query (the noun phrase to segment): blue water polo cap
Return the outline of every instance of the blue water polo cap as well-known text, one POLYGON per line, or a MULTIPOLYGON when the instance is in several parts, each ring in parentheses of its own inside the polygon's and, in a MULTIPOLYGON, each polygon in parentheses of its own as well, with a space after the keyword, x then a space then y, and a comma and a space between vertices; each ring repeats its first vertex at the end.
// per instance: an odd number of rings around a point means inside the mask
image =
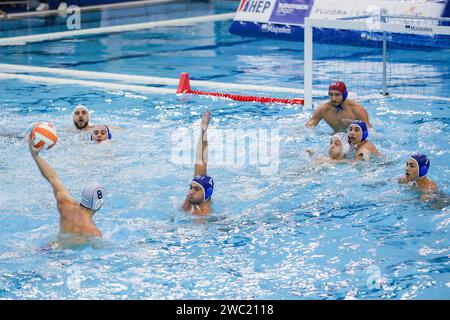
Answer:
POLYGON ((108 134, 108 140, 111 140, 112 136, 111 132, 108 126, 105 124, 104 126, 106 127, 108 134))
MULTIPOLYGON (((108 140, 111 140, 112 139, 112 135, 110 130, 108 126, 105 124, 101 125, 104 126, 106 128, 108 136, 108 140)), ((92 132, 90 135, 90 139, 91 141, 93 140, 92 136, 92 132)))
POLYGON ((350 126, 355 125, 353 126, 358 126, 362 132, 362 135, 361 142, 367 139, 368 135, 368 131, 367 126, 365 122, 361 120, 354 120, 350 125, 350 126))
POLYGON ((213 193, 214 183, 213 179, 209 176, 205 175, 198 175, 193 178, 192 182, 194 182, 201 186, 204 192, 204 201, 209 200, 211 197, 213 193))
POLYGON ((411 159, 415 160, 417 164, 419 170, 419 174, 418 177, 421 177, 427 175, 428 169, 429 171, 430 162, 429 158, 425 155, 421 154, 413 154, 411 157, 411 159))

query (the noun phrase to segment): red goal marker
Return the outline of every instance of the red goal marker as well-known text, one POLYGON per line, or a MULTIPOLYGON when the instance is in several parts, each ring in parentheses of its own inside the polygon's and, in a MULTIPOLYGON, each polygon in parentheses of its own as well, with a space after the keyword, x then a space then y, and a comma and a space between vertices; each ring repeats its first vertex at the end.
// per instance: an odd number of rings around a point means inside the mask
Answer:
POLYGON ((188 73, 184 72, 180 73, 180 78, 176 94, 186 94, 205 95, 218 97, 231 99, 236 101, 253 102, 272 103, 295 104, 304 104, 304 99, 297 98, 289 99, 275 98, 243 95, 215 92, 209 92, 203 91, 191 90, 190 86, 190 82, 188 73))

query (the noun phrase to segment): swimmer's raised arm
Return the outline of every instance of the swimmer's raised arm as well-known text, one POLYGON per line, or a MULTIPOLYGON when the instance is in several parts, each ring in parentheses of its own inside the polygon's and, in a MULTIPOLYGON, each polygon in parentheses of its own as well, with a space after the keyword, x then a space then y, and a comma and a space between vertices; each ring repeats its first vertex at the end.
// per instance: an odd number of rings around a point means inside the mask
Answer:
POLYGON ((210 122, 211 112, 208 110, 203 113, 201 125, 201 130, 197 146, 196 155, 195 165, 194 176, 201 175, 207 175, 208 150, 207 131, 210 122))
POLYGON ((306 127, 312 128, 318 125, 318 124, 322 119, 322 111, 324 107, 324 104, 322 104, 316 109, 311 117, 306 124, 306 127))
POLYGON ((43 147, 38 148, 34 147, 31 139, 29 139, 29 144, 30 152, 40 171, 42 175, 51 185, 53 189, 54 195, 58 203, 61 201, 72 199, 68 191, 59 179, 56 172, 44 159, 39 156, 39 152, 41 151, 43 147))
POLYGON ((210 120, 211 114, 210 110, 203 112, 201 124, 201 131, 197 145, 195 165, 194 176, 190 184, 189 192, 185 199, 183 206, 184 210, 194 214, 209 214, 211 210, 211 197, 213 193, 214 183, 213 179, 207 175, 208 150, 207 131, 210 120))

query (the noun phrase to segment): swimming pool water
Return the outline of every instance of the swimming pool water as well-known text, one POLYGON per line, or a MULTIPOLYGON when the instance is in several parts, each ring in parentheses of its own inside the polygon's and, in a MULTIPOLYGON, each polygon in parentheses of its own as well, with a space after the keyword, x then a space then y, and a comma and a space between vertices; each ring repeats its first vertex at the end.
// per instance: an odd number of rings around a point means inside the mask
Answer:
MULTIPOLYGON (((0 216, 0 299, 389 299, 449 299, 449 208, 439 202, 423 203, 415 191, 396 183, 396 177, 403 175, 406 156, 418 150, 431 157, 430 177, 437 182, 443 195, 449 193, 449 102, 386 98, 361 101, 368 111, 376 133, 370 137, 384 155, 383 159, 355 165, 315 165, 304 150, 314 148, 319 155, 326 153, 331 131, 323 122, 314 131, 302 127, 313 111, 295 106, 244 103, 194 96, 152 95, 68 85, 46 85, 16 80, 1 80, 0 85, 0 132, 22 134, 36 121, 50 121, 58 127, 59 139, 55 148, 42 153, 74 196, 78 197, 84 185, 94 179, 104 183, 108 192, 105 205, 94 218, 104 237, 88 246, 45 251, 39 249, 57 239, 59 219, 50 186, 40 175, 29 154, 26 143, 20 138, 0 137, 0 216), (223 130, 265 131, 275 133, 279 146, 279 163, 277 173, 262 175, 261 168, 246 161, 237 165, 210 160, 208 172, 216 182, 212 214, 208 217, 196 217, 180 211, 193 171, 193 163, 173 161, 174 151, 180 145, 172 138, 182 129, 190 130, 206 108, 212 111, 210 141, 223 130), (78 102, 92 109, 92 121, 120 126, 109 144, 93 145, 81 134, 73 132, 70 113, 78 102)), ((196 79, 302 88, 302 44, 260 39, 245 39, 227 34, 228 22, 215 22, 184 28, 168 28, 0 48, 1 62, 7 63, 178 78, 179 72, 188 71, 196 79)))

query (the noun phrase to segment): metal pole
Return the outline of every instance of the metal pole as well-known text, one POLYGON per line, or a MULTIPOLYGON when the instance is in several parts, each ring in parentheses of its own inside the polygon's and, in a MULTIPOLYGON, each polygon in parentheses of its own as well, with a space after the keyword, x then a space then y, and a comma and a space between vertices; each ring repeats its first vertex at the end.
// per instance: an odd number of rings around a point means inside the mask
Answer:
POLYGON ((306 17, 304 27, 304 108, 312 108, 312 78, 313 66, 312 68, 313 62, 313 35, 312 28, 309 21, 309 18, 306 17))
MULTIPOLYGON (((383 32, 383 73, 382 86, 382 90, 381 94, 384 96, 390 95, 389 94, 387 90, 387 41, 386 32, 383 32)), ((382 15, 381 14, 380 19, 382 22, 386 22, 386 18, 382 15)))
POLYGON ((387 76, 387 46, 386 35, 384 31, 383 34, 383 73, 382 86, 382 90, 381 94, 384 96, 386 96, 390 93, 387 92, 387 80, 386 82, 387 76))

